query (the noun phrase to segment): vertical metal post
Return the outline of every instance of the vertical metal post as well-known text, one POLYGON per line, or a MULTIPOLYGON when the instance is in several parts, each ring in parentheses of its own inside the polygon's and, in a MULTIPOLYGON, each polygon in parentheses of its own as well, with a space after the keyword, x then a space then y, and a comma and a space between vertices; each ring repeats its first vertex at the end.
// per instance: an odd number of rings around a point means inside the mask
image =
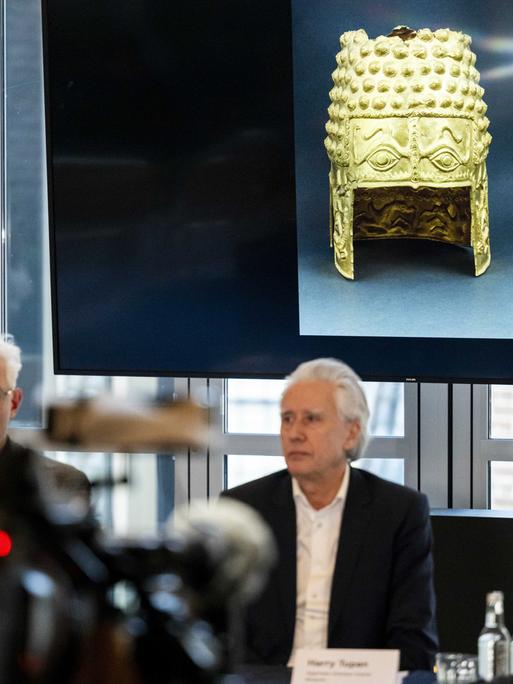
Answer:
MULTIPOLYGON (((489 490, 490 486, 489 475, 489 460, 494 460, 490 451, 491 444, 488 433, 489 419, 489 387, 485 385, 473 385, 473 453, 474 457, 472 466, 473 478, 472 507, 486 509, 489 505, 489 490)), ((508 441, 503 440, 504 444, 508 450, 508 441)))
POLYGON ((6 194, 7 190, 6 175, 6 4, 4 0, 0 0, 0 48, 1 52, 0 67, 1 98, 0 119, 0 334, 4 335, 7 329, 6 282, 7 229, 7 207, 6 194))
POLYGON ((404 484, 415 489, 419 487, 419 468, 418 459, 419 427, 418 423, 419 407, 419 395, 417 383, 404 383, 404 447, 403 451, 404 455, 404 484))
MULTIPOLYGON (((190 499, 189 464, 190 457, 189 450, 184 449, 174 451, 175 462, 174 467, 174 503, 175 507, 188 503, 190 499)), ((189 394, 189 379, 185 378, 175 378, 175 391, 178 397, 184 398, 188 398, 189 394)))
MULTIPOLYGON (((209 447, 205 449, 189 449, 189 495, 190 499, 206 499, 208 494, 209 456, 209 447)), ((207 400, 208 392, 208 381, 203 378, 190 378, 189 382, 191 398, 197 401, 207 400)))
POLYGON ((208 470, 208 497, 214 499, 218 497, 223 488, 224 474, 224 420, 225 414, 224 405, 226 389, 227 384, 225 380, 219 379, 211 379, 209 382, 209 404, 211 408, 210 415, 210 422, 211 440, 209 451, 208 470))
POLYGON ((453 456, 452 461, 453 472, 452 483, 452 503, 454 508, 471 508, 472 476, 472 427, 471 422, 472 400, 472 386, 468 384, 453 384, 453 401, 452 418, 453 422, 452 439, 453 456))
POLYGON ((421 383, 420 388, 420 488, 428 497, 432 508, 447 508, 449 504, 448 477, 449 439, 448 390, 447 384, 429 383, 421 383))

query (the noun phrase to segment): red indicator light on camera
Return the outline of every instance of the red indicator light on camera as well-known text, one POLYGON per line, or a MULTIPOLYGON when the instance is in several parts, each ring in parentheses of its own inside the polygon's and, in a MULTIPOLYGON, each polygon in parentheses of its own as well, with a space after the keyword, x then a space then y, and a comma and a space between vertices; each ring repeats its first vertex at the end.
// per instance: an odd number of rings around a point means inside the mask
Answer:
POLYGON ((0 557, 5 557, 9 555, 12 549, 12 540, 9 534, 3 530, 0 530, 0 557))

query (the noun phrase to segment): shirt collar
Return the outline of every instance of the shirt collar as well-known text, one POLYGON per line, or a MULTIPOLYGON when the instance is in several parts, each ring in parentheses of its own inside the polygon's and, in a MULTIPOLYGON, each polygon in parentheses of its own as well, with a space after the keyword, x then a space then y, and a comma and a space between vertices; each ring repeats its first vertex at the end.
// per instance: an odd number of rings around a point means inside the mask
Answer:
MULTIPOLYGON (((336 505, 339 501, 344 502, 347 496, 349 484, 351 467, 349 463, 347 463, 343 479, 337 493, 332 501, 321 511, 332 506, 336 505)), ((300 487, 295 477, 292 477, 292 483, 293 497, 296 502, 300 501, 305 504, 310 508, 312 508, 306 497, 300 487)))

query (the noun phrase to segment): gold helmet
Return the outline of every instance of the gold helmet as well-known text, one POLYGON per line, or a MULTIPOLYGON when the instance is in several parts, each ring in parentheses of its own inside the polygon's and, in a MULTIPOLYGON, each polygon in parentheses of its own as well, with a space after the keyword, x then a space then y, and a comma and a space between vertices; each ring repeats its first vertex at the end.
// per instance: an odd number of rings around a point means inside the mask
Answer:
POLYGON ((473 247, 476 276, 482 274, 490 264, 486 159, 491 139, 485 104, 469 36, 448 29, 412 31, 406 27, 398 27, 389 35, 370 40, 364 30, 345 32, 340 39, 341 51, 336 55, 337 67, 333 73, 334 86, 330 92, 329 118, 325 143, 330 161, 330 241, 334 249, 336 267, 345 278, 354 279, 353 239, 395 238, 424 238, 473 247))

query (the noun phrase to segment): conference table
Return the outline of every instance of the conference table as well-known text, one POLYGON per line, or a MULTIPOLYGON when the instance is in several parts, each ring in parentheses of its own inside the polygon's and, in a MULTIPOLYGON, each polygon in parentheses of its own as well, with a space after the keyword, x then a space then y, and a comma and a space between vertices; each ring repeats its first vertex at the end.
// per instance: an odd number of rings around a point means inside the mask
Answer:
MULTIPOLYGON (((292 670, 290 668, 277 666, 246 665, 238 668, 237 673, 238 677, 233 684, 290 684, 292 670)), ((433 684, 437 681, 434 673, 430 671, 415 671, 410 673, 402 680, 402 684, 433 684)))

